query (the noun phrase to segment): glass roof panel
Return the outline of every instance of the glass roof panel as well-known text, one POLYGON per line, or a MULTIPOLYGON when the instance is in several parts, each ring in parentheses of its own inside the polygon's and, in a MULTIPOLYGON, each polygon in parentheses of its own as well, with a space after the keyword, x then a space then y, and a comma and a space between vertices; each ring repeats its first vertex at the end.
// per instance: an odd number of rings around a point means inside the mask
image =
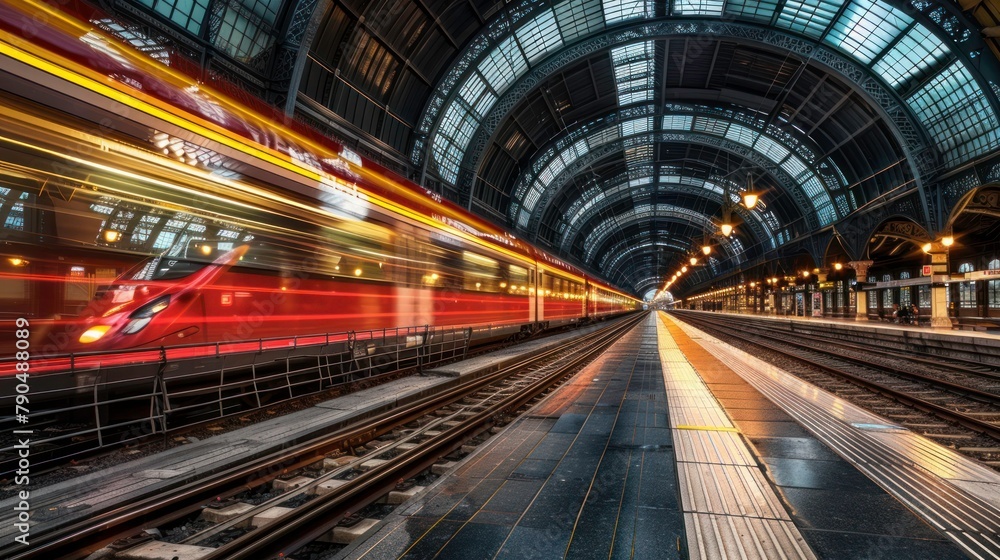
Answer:
POLYGON ((803 177, 800 181, 803 190, 810 199, 813 199, 819 197, 825 193, 823 186, 813 173, 809 173, 807 176, 803 177))
POLYGON ((674 0, 674 13, 680 15, 722 15, 724 0, 674 0))
POLYGON ((678 130, 687 131, 691 129, 693 117, 689 115, 664 115, 662 125, 663 130, 678 130))
POLYGON ((955 61, 906 100, 908 104, 933 137, 949 165, 959 163, 966 159, 980 155, 998 146, 997 117, 982 91, 961 61, 955 61))
POLYGON ((563 44, 553 11, 549 9, 543 11, 516 31, 515 34, 529 62, 533 62, 548 53, 558 48, 563 44))
POLYGON ((766 136, 760 135, 754 147, 754 149, 762 153, 773 161, 780 161, 790 153, 784 146, 766 136))
POLYGON ((790 157, 779 165, 792 177, 796 177, 807 171, 807 169, 802 160, 796 157, 790 157))
POLYGON ((618 127, 609 127, 599 130, 587 137, 588 146, 592 150, 604 144, 617 140, 620 136, 618 127))
POLYGON ((564 40, 568 43, 579 37, 602 30, 604 23, 601 0, 567 0, 558 4, 554 8, 554 13, 564 40))
POLYGON ((776 26, 784 28, 816 38, 820 37, 825 31, 843 3, 838 1, 820 0, 790 0, 785 3, 776 22, 776 26))
POLYGON ((728 139, 749 147, 753 147, 759 135, 757 132, 742 125, 734 123, 730 125, 730 126, 725 137, 728 139))
POLYGON ((624 106, 633 103, 651 100, 653 98, 654 66, 653 58, 655 50, 653 41, 634 43, 611 49, 611 56, 614 69, 619 105, 624 106))
POLYGON ((487 82, 497 93, 501 93, 515 81, 527 68, 527 62, 517 46, 514 37, 508 37, 489 53, 479 65, 478 69, 487 82))
POLYGON ((609 25, 623 21, 643 17, 647 17, 653 13, 652 1, 648 0, 605 0, 603 5, 605 22, 609 25))
POLYGON ((869 64, 914 21, 900 10, 885 3, 874 0, 853 0, 847 7, 842 15, 833 26, 825 41, 840 48, 865 64, 869 64))
POLYGON ((729 123, 715 118, 709 117, 696 116, 693 120, 693 126, 692 130, 695 132, 702 132, 718 136, 724 136, 729 125, 729 123))
POLYGON ((644 117, 646 118, 635 119, 623 122, 620 124, 621 132, 621 136, 624 137, 647 132, 651 130, 653 124, 652 121, 652 117, 644 117))
POLYGON ((950 55, 950 50, 938 37, 918 22, 906 35, 874 64, 873 70, 892 86, 898 90, 904 89, 909 79, 926 72, 931 68, 939 64, 950 55))
POLYGON ((730 14, 738 17, 751 19, 769 23, 773 15, 777 8, 778 0, 730 0, 726 3, 725 10, 726 14, 730 14))

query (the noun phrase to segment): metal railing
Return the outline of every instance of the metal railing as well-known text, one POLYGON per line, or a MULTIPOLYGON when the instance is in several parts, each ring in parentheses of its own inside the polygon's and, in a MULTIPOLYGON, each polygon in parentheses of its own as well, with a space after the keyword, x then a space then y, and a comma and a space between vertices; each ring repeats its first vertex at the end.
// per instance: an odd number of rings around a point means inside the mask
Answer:
MULTIPOLYGON (((32 465, 65 459, 103 447, 125 443, 188 425, 239 414, 342 386, 364 386, 382 376, 411 369, 419 372, 428 365, 467 355, 474 329, 467 327, 439 327, 421 326, 335 333, 223 343, 179 346, 121 352, 80 354, 48 358, 65 360, 65 370, 31 376, 31 411, 28 424, 19 424, 13 416, 0 417, 0 478, 16 470, 17 446, 12 430, 31 430, 32 465)), ((0 391, 0 410, 14 412, 16 393, 13 389, 0 391)), ((4 378, 0 382, 16 381, 4 378)))

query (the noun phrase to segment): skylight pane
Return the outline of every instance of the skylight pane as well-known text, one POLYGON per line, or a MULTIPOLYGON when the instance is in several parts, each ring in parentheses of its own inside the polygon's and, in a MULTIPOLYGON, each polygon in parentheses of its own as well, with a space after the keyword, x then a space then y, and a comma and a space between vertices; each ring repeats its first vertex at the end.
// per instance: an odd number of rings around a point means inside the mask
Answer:
POLYGON ((874 72, 884 78, 890 85, 898 90, 904 89, 910 79, 925 73, 942 62, 951 53, 946 45, 934 34, 922 25, 918 23, 895 45, 879 59, 873 67, 874 72))
POLYGON ((619 104, 622 106, 652 100, 652 92, 649 90, 639 90, 637 91, 632 91, 620 93, 619 98, 619 104))
POLYGON ((887 4, 873 0, 853 0, 834 25, 825 40, 848 53, 865 64, 869 64, 912 23, 912 19, 903 12, 887 4))
POLYGON ((648 17, 652 12, 652 7, 647 0, 604 0, 604 17, 607 24, 609 25, 623 21, 637 18, 648 17))
POLYGON ((820 196, 825 190, 823 186, 817 178, 811 173, 801 181, 801 186, 803 190, 810 199, 814 199, 820 196))
POLYGON ((748 147, 752 147, 757 139, 759 134, 751 129, 735 123, 730 125, 730 127, 726 134, 726 138, 748 147))
POLYGON ((478 74, 473 73, 461 88, 459 95, 468 105, 474 109, 478 117, 484 116, 496 101, 496 97, 487 90, 486 82, 478 74))
POLYGON ((755 150, 762 153, 771 160, 777 162, 788 156, 789 152, 786 148, 773 140, 766 136, 760 135, 754 147, 755 150))
POLYGON ((473 74, 465 83, 460 90, 459 94, 470 106, 475 104, 479 97, 486 88, 486 83, 479 75, 473 74))
POLYGON ((674 13, 681 15, 710 15, 721 16, 723 8, 724 0, 674 0, 674 13))
POLYGON ((789 158, 780 165, 791 177, 796 177, 805 172, 807 169, 803 162, 798 158, 793 156, 789 158))
POLYGON ((525 200, 524 205, 524 209, 529 212, 533 211, 533 210, 539 199, 541 195, 541 191, 540 191, 535 188, 533 188, 528 194, 525 200))
POLYGON ((693 121, 693 125, 692 130, 696 132, 702 132, 718 136, 724 136, 729 125, 729 123, 715 118, 696 116, 693 121))
POLYGON ((522 210, 520 213, 518 220, 518 226, 521 228, 527 228, 530 217, 529 213, 522 210))
POLYGON ((908 104, 933 137, 950 165, 989 151, 997 146, 997 119, 983 92, 961 61, 956 61, 907 99, 908 104))
POLYGON ((552 10, 545 10, 515 32, 517 38, 529 62, 533 62, 548 53, 562 46, 562 37, 560 33, 552 10))
POLYGON ((624 137, 647 132, 652 128, 652 117, 647 117, 623 122, 620 124, 621 130, 621 136, 624 137))
POLYGON ((602 9, 601 0, 567 0, 555 6, 554 13, 564 40, 568 43, 580 37, 602 30, 604 26, 604 19, 602 9))
POLYGON ((816 38, 820 37, 829 25, 843 3, 826 0, 819 1, 789 0, 785 4, 775 25, 816 38))
POLYGON ((588 145, 591 150, 593 150, 600 146, 618 139, 619 137, 619 131, 618 127, 608 127, 591 134, 587 139, 588 145))
POLYGON ((527 62, 518 47, 513 37, 508 37, 489 53, 477 68, 487 82, 497 93, 501 93, 515 81, 527 69, 527 62))
POLYGON ((552 163, 544 168, 542 172, 538 176, 538 180, 542 185, 547 186, 554 180, 555 176, 552 170, 552 163))
POLYGON ((654 44, 652 40, 623 46, 612 49, 611 54, 618 94, 618 101, 620 106, 651 100, 653 96, 653 64, 654 44))
POLYGON ((769 23, 776 9, 778 4, 777 0, 731 0, 726 3, 725 12, 730 15, 769 23))
POLYGON ((662 129, 667 130, 681 130, 686 131, 691 129, 693 117, 689 115, 666 115, 663 119, 662 129))

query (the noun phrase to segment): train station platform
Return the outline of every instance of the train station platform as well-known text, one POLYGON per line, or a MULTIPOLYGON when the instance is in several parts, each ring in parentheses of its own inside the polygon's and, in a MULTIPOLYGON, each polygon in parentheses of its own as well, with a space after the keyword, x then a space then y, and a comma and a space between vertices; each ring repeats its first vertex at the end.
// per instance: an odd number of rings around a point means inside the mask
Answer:
POLYGON ((457 465, 452 471, 339 554, 338 558, 906 558, 998 558, 1000 474, 828 395, 661 314, 651 312, 650 317, 579 374, 457 465))

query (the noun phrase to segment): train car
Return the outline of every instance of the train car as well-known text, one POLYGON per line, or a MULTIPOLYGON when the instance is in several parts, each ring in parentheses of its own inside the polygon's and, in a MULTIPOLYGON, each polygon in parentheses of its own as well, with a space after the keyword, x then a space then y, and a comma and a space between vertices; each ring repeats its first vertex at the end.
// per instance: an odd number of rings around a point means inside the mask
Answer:
POLYGON ((15 6, 0 3, 0 183, 4 206, 19 209, 21 220, 5 223, 0 279, 5 285, 4 318, 27 317, 35 323, 33 346, 51 354, 104 351, 418 325, 468 326, 484 337, 508 336, 635 310, 638 301, 295 123, 279 124, 283 117, 250 110, 43 3, 26 2, 15 6), (15 25, 29 14, 44 14, 52 28, 25 40, 23 27, 15 25))

